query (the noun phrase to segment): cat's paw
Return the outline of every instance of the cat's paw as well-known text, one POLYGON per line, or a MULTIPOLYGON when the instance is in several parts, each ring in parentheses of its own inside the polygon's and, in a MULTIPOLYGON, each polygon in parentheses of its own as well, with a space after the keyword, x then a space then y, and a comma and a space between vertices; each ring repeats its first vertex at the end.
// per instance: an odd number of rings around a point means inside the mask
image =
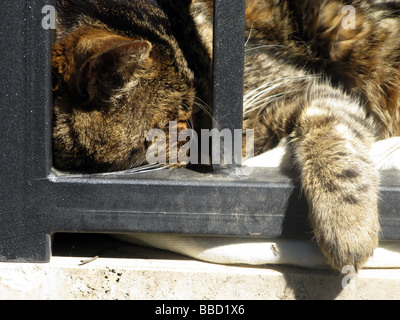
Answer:
POLYGON ((329 181, 328 188, 321 188, 309 197, 310 211, 309 217, 312 225, 315 238, 322 251, 332 266, 340 271, 346 266, 353 266, 357 271, 372 255, 378 245, 380 229, 378 210, 378 195, 379 191, 378 174, 372 166, 347 169, 340 173, 335 172, 336 176, 329 181))
POLYGON ((336 226, 314 226, 314 232, 318 245, 331 266, 341 272, 345 266, 352 266, 357 270, 361 269, 364 264, 373 254, 379 243, 379 224, 376 218, 377 214, 372 207, 364 212, 352 213, 348 212, 348 215, 354 218, 344 219, 343 223, 336 226))
POLYGON ((365 146, 364 141, 368 141, 368 132, 359 127, 357 131, 362 139, 357 136, 355 130, 344 125, 329 122, 319 126, 318 121, 310 130, 310 125, 303 130, 309 130, 302 134, 298 134, 298 140, 292 139, 293 153, 301 175, 302 189, 306 196, 310 208, 309 217, 313 230, 315 238, 325 256, 333 267, 341 271, 344 266, 352 266, 359 269, 373 253, 378 244, 380 229, 378 211, 379 175, 368 153, 369 149, 365 146))

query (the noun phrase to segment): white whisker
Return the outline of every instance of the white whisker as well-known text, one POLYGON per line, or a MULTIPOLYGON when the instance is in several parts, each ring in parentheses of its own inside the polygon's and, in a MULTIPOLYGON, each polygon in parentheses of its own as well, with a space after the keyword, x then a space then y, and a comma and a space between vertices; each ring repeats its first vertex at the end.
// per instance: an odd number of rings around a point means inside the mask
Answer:
POLYGON ((245 52, 249 52, 250 51, 259 49, 264 48, 282 47, 285 47, 281 45, 261 45, 259 46, 250 48, 246 48, 245 51, 245 52))
MULTIPOLYGON (((139 173, 150 172, 166 168, 168 168, 168 166, 156 163, 157 164, 153 164, 139 165, 136 167, 135 167, 121 171, 112 172, 102 173, 102 175, 122 175, 126 174, 139 173)), ((144 160, 140 162, 142 163, 141 164, 145 161, 144 160)))
POLYGON ((244 45, 246 47, 251 37, 251 33, 252 35, 254 21, 253 20, 251 26, 248 37, 244 45))
POLYGON ((284 85, 297 80, 302 80, 319 77, 319 75, 311 75, 303 76, 281 78, 268 82, 260 86, 244 95, 244 107, 243 109, 245 114, 258 108, 263 105, 266 105, 281 98, 285 95, 294 92, 290 90, 278 92, 277 94, 272 94, 275 92, 281 87, 284 87, 281 89, 287 89, 287 86, 284 85))
POLYGON ((288 92, 284 92, 274 95, 270 96, 263 100, 259 101, 259 98, 256 102, 255 100, 251 105, 246 105, 244 112, 244 115, 250 112, 252 112, 258 109, 263 106, 266 106, 271 103, 278 100, 285 95, 289 93, 291 93, 294 91, 286 91, 288 92))
POLYGON ((214 124, 215 122, 215 120, 212 114, 212 108, 208 106, 206 102, 205 102, 199 98, 196 97, 195 100, 195 104, 211 119, 214 124))

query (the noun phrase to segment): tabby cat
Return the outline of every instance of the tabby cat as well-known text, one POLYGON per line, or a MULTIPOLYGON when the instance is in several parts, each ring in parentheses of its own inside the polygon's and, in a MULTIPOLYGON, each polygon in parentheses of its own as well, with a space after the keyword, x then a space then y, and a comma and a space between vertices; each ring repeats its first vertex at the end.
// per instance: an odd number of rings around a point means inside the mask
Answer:
MULTIPOLYGON (((146 162, 146 153, 149 143, 145 138, 148 131, 155 128, 163 130, 168 134, 170 121, 176 121, 178 132, 191 126, 196 84, 199 99, 206 101, 205 93, 208 87, 210 72, 210 60, 206 50, 193 50, 197 37, 195 26, 181 35, 187 49, 183 52, 171 28, 172 24, 161 4, 153 0, 59 0, 56 42, 52 52, 54 110, 53 123, 53 143, 54 165, 57 169, 92 172, 114 171, 140 166, 146 162), (203 75, 195 78, 194 70, 203 75)), ((185 7, 182 2, 182 20, 185 21, 185 7)), ((186 6, 186 18, 189 18, 189 2, 186 6)))
MULTIPOLYGON (((297 171, 310 208, 309 217, 318 244, 332 266, 340 270, 347 264, 359 269, 377 247, 380 230, 378 214, 379 175, 369 157, 369 149, 375 140, 400 134, 399 81, 400 44, 397 39, 400 29, 399 7, 393 4, 385 5, 366 0, 246 0, 246 13, 244 104, 244 128, 254 129, 255 139, 254 151, 256 155, 276 146, 283 138, 287 139, 293 169, 297 171), (343 24, 348 12, 342 9, 347 5, 355 9, 355 28, 343 24)), ((144 134, 154 127, 167 131, 170 120, 178 121, 179 131, 189 127, 197 117, 199 100, 210 105, 210 77, 212 49, 212 0, 134 0, 60 0, 57 40, 53 50, 54 97, 54 166, 64 170, 80 170, 93 172, 125 169, 145 164, 145 152, 149 146, 144 134)))

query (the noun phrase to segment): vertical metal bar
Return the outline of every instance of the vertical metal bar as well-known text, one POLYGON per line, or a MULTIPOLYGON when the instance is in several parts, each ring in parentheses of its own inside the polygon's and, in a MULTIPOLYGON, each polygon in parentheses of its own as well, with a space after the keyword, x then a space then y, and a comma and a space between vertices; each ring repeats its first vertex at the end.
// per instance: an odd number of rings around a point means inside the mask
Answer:
MULTIPOLYGON (((221 138, 221 147, 218 151, 213 149, 213 156, 221 158, 221 164, 212 163, 215 170, 223 169, 240 165, 241 160, 234 156, 234 141, 239 139, 234 139, 234 129, 242 129, 243 119, 242 111, 243 105, 244 46, 245 18, 245 0, 214 0, 214 38, 213 61, 214 65, 213 96, 213 114, 215 121, 215 128, 221 133, 223 129, 227 135, 231 134, 232 140, 224 142, 232 144, 225 150, 231 150, 230 154, 225 154, 225 158, 232 162, 231 164, 223 163, 223 146, 221 138)), ((214 141, 220 137, 213 137, 214 141)))
POLYGON ((51 88, 51 79, 48 36, 41 26, 42 9, 50 0, 14 0, 16 1, 0 1, 0 150, 0 257, 0 261, 37 262, 50 261, 50 236, 46 229, 51 222, 47 213, 48 206, 53 200, 42 202, 39 206, 34 203, 44 197, 44 191, 37 188, 49 170, 43 166, 51 165, 45 157, 45 142, 49 143, 45 127, 49 127, 43 115, 48 112, 51 88))
POLYGON ((27 82, 27 93, 28 101, 26 106, 27 114, 27 122, 26 124, 28 132, 35 132, 29 137, 28 150, 28 165, 30 172, 35 174, 39 178, 49 176, 52 164, 52 156, 51 152, 52 144, 51 138, 52 116, 53 107, 52 102, 52 87, 51 50, 54 34, 54 26, 47 25, 42 22, 55 21, 56 12, 55 10, 56 0, 31 0, 27 1, 26 38, 25 44, 27 68, 26 74, 27 82))

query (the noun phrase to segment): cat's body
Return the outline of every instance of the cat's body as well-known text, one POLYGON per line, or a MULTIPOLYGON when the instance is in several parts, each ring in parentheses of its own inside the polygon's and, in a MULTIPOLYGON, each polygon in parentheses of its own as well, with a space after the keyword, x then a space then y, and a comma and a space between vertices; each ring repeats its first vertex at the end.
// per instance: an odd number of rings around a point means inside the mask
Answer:
POLYGON ((247 17, 248 39, 246 45, 245 94, 244 127, 255 128, 255 154, 260 153, 276 145, 283 137, 287 137, 293 166, 299 173, 302 189, 308 200, 310 210, 309 218, 313 228, 315 238, 330 263, 339 270, 346 265, 361 266, 373 252, 378 243, 379 233, 378 203, 379 177, 368 154, 374 139, 385 138, 399 133, 399 78, 400 47, 395 38, 400 30, 400 18, 388 18, 388 14, 373 8, 367 1, 268 1, 264 2, 248 0, 247 5, 247 17), (342 8, 350 3, 355 9, 355 29, 345 28, 343 22, 348 12, 342 8), (282 25, 279 33, 274 26, 278 24, 282 25))
POLYGON ((249 0, 247 6, 247 27, 249 31, 246 52, 244 127, 255 128, 255 153, 257 154, 275 146, 282 138, 287 137, 293 167, 300 176, 302 189, 308 201, 310 210, 309 217, 316 241, 332 265, 340 270, 346 265, 361 266, 373 252, 378 244, 379 232, 378 203, 379 177, 367 153, 375 139, 387 137, 398 132, 399 103, 397 90, 400 78, 398 74, 399 51, 393 38, 399 29, 399 23, 378 18, 378 14, 364 2, 350 1, 278 1, 259 2, 249 0), (342 10, 345 4, 352 4, 356 9, 356 29, 344 29, 342 23, 347 12, 342 10), (282 25, 279 32, 271 32, 271 26, 282 25))
MULTIPOLYGON (((400 20, 394 12, 375 7, 368 1, 312 0, 303 1, 285 0, 246 0, 246 19, 244 99, 244 128, 255 129, 255 154, 259 154, 277 145, 282 138, 287 137, 294 169, 298 171, 302 188, 310 206, 310 219, 317 242, 332 265, 339 270, 346 265, 360 267, 373 252, 378 243, 379 231, 378 208, 379 177, 367 153, 374 140, 400 134, 399 83, 400 45, 396 40, 400 25, 400 20), (342 22, 348 12, 342 10, 345 5, 352 5, 356 10, 356 29, 344 28, 342 22)), ((142 160, 145 149, 144 133, 153 127, 166 129, 168 121, 176 119, 186 128, 190 110, 181 110, 181 104, 192 106, 196 89, 201 99, 209 102, 209 86, 212 45, 212 0, 181 1, 88 1, 90 9, 78 15, 75 8, 83 1, 62 0, 65 10, 81 17, 61 16, 59 40, 53 51, 53 67, 57 76, 54 127, 55 164, 62 169, 81 169, 93 171, 125 169, 142 160), (136 57, 130 72, 110 73, 108 68, 95 68, 111 62, 115 57, 122 58, 121 50, 114 54, 115 47, 132 52, 129 57, 136 57), (81 41, 93 42, 93 38, 113 38, 111 32, 125 39, 113 39, 120 45, 106 45, 109 49, 91 49, 87 53, 87 46, 80 46, 81 41), (191 20, 186 14, 190 9, 197 25, 198 35, 191 20), (110 10, 116 3, 125 8, 123 13, 110 10), (83 92, 79 76, 83 69, 85 74, 83 92), (116 83, 123 89, 115 91, 106 89, 116 83), (77 76, 69 76, 68 67, 79 71, 77 76), (182 7, 183 18, 175 18, 182 7), (144 78, 145 85, 136 87, 144 78), (63 59, 69 55, 74 55, 74 59, 63 59), (83 47, 86 53, 76 54, 83 47), (105 73, 107 77, 92 78, 105 73), (203 39, 203 46, 199 44, 198 38, 203 39), (91 3, 104 4, 101 8, 91 3), (185 23, 189 28, 182 32, 185 23), (135 39, 134 45, 127 38, 135 39)), ((100 42, 99 48, 104 46, 105 42, 100 42)))
MULTIPOLYGON (((287 138, 293 169, 297 171, 310 208, 309 218, 313 228, 315 238, 331 265, 340 270, 346 265, 360 267, 373 252, 378 243, 379 233, 378 202, 379 176, 369 156, 369 149, 375 140, 399 134, 400 99, 398 94, 399 82, 400 45, 396 38, 400 30, 400 20, 395 10, 389 11, 383 6, 374 7, 372 1, 342 1, 338 0, 318 1, 268 1, 246 0, 245 74, 244 83, 244 129, 250 128, 255 130, 254 150, 256 155, 275 147, 283 138, 287 138), (346 5, 351 5, 355 10, 355 28, 346 28, 348 10, 343 10, 346 5)), ((200 20, 213 17, 210 9, 200 20)))

